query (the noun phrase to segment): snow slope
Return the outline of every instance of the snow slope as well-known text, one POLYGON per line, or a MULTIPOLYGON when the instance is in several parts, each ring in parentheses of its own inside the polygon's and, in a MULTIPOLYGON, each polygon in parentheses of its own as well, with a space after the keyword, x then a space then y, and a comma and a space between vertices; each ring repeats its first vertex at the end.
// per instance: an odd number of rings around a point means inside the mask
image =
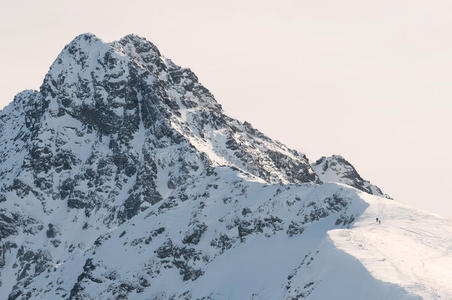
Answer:
POLYGON ((82 34, 67 45, 52 65, 39 91, 23 91, 0 114, 0 281, 0 299, 359 299, 452 299, 451 278, 452 225, 450 221, 406 206, 389 199, 378 187, 361 178, 352 165, 340 156, 325 157, 311 164, 305 155, 265 136, 246 122, 242 123, 225 115, 213 96, 189 69, 179 67, 161 54, 155 45, 135 34, 107 44, 92 34, 82 34))
POLYGON ((377 279, 395 284, 403 288, 407 291, 424 299, 452 299, 452 272, 450 272, 452 264, 452 222, 439 216, 414 209, 402 204, 362 194, 362 196, 370 205, 350 230, 333 230, 328 233, 335 247, 358 259, 363 266, 377 279), (374 216, 378 216, 382 219, 382 223, 377 225, 374 216))

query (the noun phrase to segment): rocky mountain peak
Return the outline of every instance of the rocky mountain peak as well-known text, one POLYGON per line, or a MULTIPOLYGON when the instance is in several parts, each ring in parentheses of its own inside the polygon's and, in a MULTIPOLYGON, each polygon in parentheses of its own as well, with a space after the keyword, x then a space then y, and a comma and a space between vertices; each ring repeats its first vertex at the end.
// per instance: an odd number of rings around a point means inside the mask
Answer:
POLYGON ((346 184, 354 187, 367 193, 382 196, 390 199, 390 196, 382 192, 380 188, 372 184, 368 181, 363 179, 356 170, 353 165, 340 155, 333 155, 329 157, 322 157, 312 164, 314 171, 319 175, 320 179, 324 182, 338 182, 346 184))
POLYGON ((153 43, 149 41, 145 38, 134 34, 128 34, 122 38, 117 42, 113 42, 112 45, 120 44, 124 49, 128 55, 132 56, 132 54, 139 54, 145 63, 149 63, 161 57, 160 51, 158 49, 153 43))

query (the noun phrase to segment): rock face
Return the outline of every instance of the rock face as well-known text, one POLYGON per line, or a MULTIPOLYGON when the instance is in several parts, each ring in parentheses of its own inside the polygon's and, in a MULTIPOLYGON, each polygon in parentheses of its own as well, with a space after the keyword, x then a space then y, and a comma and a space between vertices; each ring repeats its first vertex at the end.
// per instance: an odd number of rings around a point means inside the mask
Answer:
POLYGON ((383 193, 379 187, 372 185, 369 181, 362 179, 354 167, 346 160, 342 156, 338 155, 334 155, 330 157, 322 157, 312 164, 312 168, 323 182, 338 182, 352 186, 358 189, 367 193, 375 195, 382 196, 386 198, 391 199, 389 195, 383 193))
POLYGON ((305 155, 265 136, 248 123, 243 123, 226 116, 219 105, 190 69, 182 68, 163 56, 151 42, 135 35, 129 35, 116 42, 105 43, 92 34, 82 34, 66 46, 50 68, 39 91, 23 91, 0 113, 0 293, 2 299, 161 299, 301 299, 323 286, 321 280, 297 282, 288 278, 302 273, 307 257, 331 228, 349 228, 367 206, 357 190, 333 183, 321 184, 328 181, 344 183, 370 194, 383 195, 377 187, 362 179, 351 165, 340 157, 324 158, 311 165, 305 155), (225 263, 239 266, 248 254, 249 269, 242 281, 250 283, 229 295, 220 274, 225 263), (269 263, 256 265, 266 269, 253 269, 253 262, 262 256, 269 242, 276 252, 271 260, 281 263, 276 267, 269 263), (271 292, 263 288, 274 269, 271 292))

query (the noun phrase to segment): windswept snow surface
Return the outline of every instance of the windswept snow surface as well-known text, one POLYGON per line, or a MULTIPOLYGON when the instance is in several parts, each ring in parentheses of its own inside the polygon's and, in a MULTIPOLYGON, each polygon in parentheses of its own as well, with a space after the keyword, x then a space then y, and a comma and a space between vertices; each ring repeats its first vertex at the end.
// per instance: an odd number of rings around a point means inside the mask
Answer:
POLYGON ((414 209, 402 204, 365 194, 361 194, 362 199, 370 205, 350 229, 337 229, 329 231, 328 235, 336 248, 356 258, 369 272, 374 278, 400 286, 414 295, 418 295, 423 299, 452 299, 452 222, 439 216, 414 209), (381 218, 381 224, 376 223, 375 217, 381 218))
POLYGON ((267 137, 247 123, 230 118, 190 69, 180 67, 161 55, 156 46, 141 37, 129 35, 115 42, 105 43, 92 34, 82 34, 67 45, 52 65, 39 91, 22 91, 0 114, 0 299, 74 299, 349 299, 452 299, 452 221, 392 201, 376 186, 360 177, 352 165, 340 156, 325 157, 311 164, 305 155, 267 137))

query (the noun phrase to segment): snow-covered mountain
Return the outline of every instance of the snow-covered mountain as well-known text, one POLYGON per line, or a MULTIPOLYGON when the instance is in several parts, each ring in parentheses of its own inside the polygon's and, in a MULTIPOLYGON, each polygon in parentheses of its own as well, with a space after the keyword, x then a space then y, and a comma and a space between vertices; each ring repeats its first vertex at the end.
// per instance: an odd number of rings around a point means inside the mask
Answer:
POLYGON ((323 158, 311 165, 305 155, 269 138, 251 126, 226 116, 210 92, 200 84, 195 74, 162 56, 155 45, 136 35, 129 35, 116 42, 105 43, 92 34, 82 34, 66 46, 50 68, 39 91, 23 91, 0 113, 0 295, 2 299, 420 299, 452 299, 452 221, 408 207, 387 198, 378 187, 361 178, 351 164, 339 156, 323 158))

